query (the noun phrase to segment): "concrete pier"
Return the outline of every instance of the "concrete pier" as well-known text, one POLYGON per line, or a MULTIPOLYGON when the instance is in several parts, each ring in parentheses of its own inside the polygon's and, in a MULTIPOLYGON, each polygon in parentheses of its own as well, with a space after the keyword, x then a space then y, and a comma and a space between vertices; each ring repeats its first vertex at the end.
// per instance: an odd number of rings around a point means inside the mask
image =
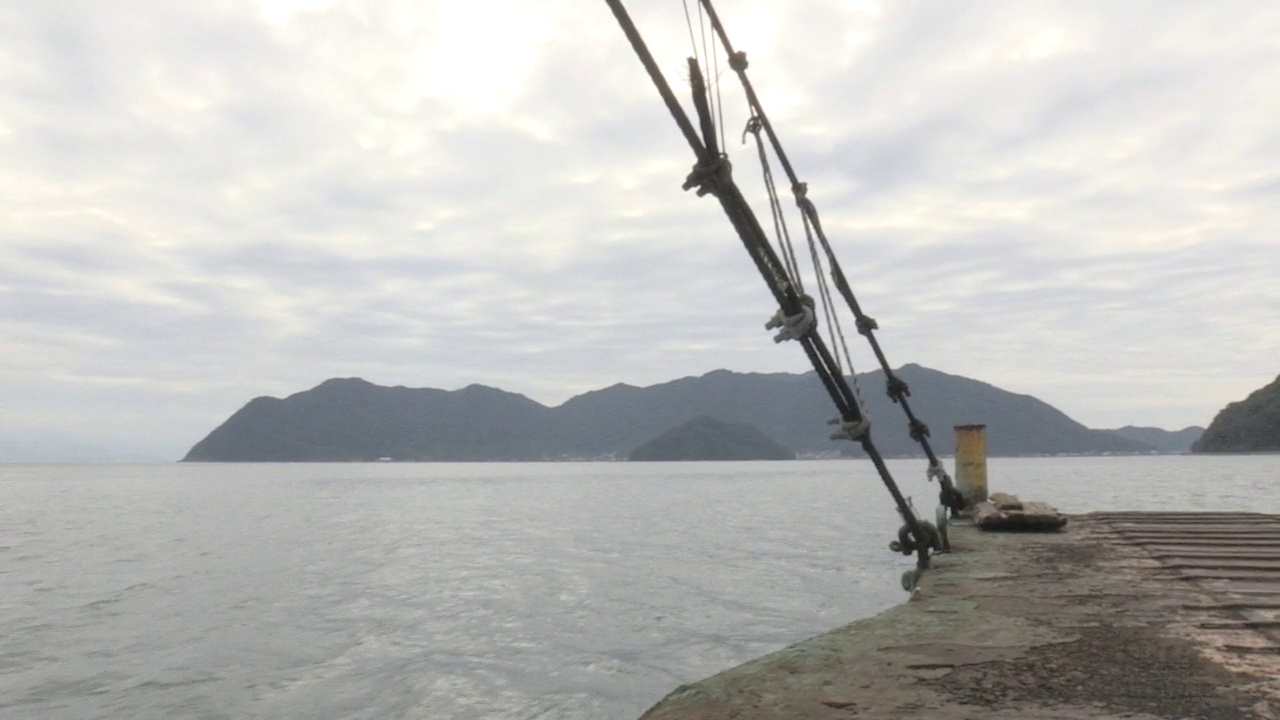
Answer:
POLYGON ((642 716, 642 720, 864 719, 1001 720, 1027 719, 1250 720, 1280 718, 1280 516, 1239 513, 1102 513, 1072 517, 1066 531, 1044 534, 991 534, 966 525, 952 526, 953 554, 939 556, 910 601, 876 616, 827 633, 674 692, 642 716))

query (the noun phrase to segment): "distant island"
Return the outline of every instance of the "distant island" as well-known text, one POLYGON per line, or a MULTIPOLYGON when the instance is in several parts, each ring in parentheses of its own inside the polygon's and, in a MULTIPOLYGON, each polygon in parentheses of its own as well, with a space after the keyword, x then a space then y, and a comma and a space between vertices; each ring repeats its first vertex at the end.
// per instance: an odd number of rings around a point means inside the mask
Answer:
POLYGON ((1220 411, 1200 438, 1193 444, 1193 451, 1200 453, 1253 452, 1280 452, 1280 375, 1276 380, 1250 394, 1242 401, 1230 403, 1220 411))
POLYGON ((1176 431, 1168 431, 1161 428, 1126 426, 1121 428, 1102 431, 1147 445, 1161 453, 1185 453, 1189 451, 1193 444, 1205 432, 1205 428, 1198 426, 1192 426, 1176 431))
MULTIPOLYGON (((619 384, 577 396, 552 408, 521 395, 476 384, 457 390, 379 386, 358 378, 332 379, 286 398, 256 397, 193 446, 182 460, 190 462, 263 461, 493 461, 622 460, 661 436, 703 416, 725 424, 745 424, 800 458, 856 456, 860 450, 854 443, 829 441, 832 405, 814 374, 713 372, 646 387, 619 384)), ((935 445, 943 454, 951 451, 951 426, 981 422, 988 426, 988 452, 993 456, 1186 452, 1200 428, 1171 433, 1152 428, 1089 429, 1043 401, 975 380, 909 364, 894 373, 910 385, 912 406, 931 428, 935 445)), ((882 370, 857 375, 878 447, 888 457, 917 456, 920 448, 908 437, 905 418, 886 396, 882 370)))
POLYGON ((750 425, 739 423, 726 423, 707 416, 700 416, 643 444, 631 453, 628 459, 634 461, 729 461, 752 460, 790 460, 795 458, 795 454, 750 425))

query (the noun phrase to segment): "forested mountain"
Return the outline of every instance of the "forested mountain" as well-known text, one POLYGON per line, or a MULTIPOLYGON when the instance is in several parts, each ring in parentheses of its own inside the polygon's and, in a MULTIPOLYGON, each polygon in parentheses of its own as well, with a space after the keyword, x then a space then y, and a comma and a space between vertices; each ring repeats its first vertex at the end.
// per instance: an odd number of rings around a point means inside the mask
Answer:
POLYGON ((1230 403, 1220 411, 1193 447, 1194 452, 1251 452, 1280 451, 1280 375, 1275 381, 1255 391, 1242 401, 1230 403))
MULTIPOLYGON (((335 379, 283 399, 255 398, 192 448, 184 461, 370 461, 379 459, 457 461, 625 457, 642 444, 699 416, 749 425, 798 454, 855 452, 854 443, 829 441, 834 410, 815 374, 760 374, 717 371, 642 388, 619 384, 575 397, 556 407, 547 407, 521 395, 477 385, 454 391, 379 386, 359 379, 335 379)), ((1148 452, 1152 447, 1106 432, 1088 429, 1037 398, 1005 391, 990 384, 908 364, 894 372, 910 385, 912 409, 932 428, 935 447, 944 455, 952 450, 952 425, 986 423, 989 451, 993 456, 1067 453, 1148 452)), ((882 370, 856 376, 873 422, 873 437, 883 453, 889 456, 918 454, 918 448, 908 437, 905 417, 886 395, 882 370)))
POLYGON ((706 460, 723 461, 746 460, 787 460, 795 458, 795 453, 780 445, 752 426, 740 423, 727 423, 705 416, 700 416, 643 444, 631 453, 628 459, 635 461, 683 461, 706 460))

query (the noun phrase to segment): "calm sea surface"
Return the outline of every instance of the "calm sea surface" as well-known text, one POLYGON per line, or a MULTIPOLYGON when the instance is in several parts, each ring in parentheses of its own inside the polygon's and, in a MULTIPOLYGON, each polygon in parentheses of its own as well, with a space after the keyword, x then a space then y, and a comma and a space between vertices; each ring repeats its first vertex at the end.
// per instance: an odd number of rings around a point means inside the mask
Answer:
MULTIPOLYGON (((903 601, 897 578, 911 562, 884 549, 897 525, 889 498, 865 461, 697 464, 501 464, 0 466, 0 718, 415 718, 633 718, 675 687, 903 601)), ((992 459, 991 487, 1049 501, 1068 512, 1110 509, 1245 509, 1280 512, 1280 456, 992 459)), ((905 491, 931 512, 937 495, 919 460, 890 464, 905 491)))

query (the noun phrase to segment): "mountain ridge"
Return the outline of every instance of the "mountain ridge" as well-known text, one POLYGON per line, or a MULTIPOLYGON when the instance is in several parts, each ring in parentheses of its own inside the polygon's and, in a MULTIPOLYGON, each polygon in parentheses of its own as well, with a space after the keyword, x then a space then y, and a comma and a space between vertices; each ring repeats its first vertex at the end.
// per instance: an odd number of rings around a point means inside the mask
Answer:
POLYGON ((1120 428, 1100 430, 1104 432, 1110 433, 1149 445, 1161 452, 1168 453, 1189 453, 1194 442, 1200 438, 1205 431, 1205 427, 1197 426, 1191 426, 1175 431, 1171 431, 1156 427, 1127 425, 1120 428))
MULTIPOLYGON (((359 378, 333 378, 282 399, 263 396, 250 401, 191 448, 183 461, 372 461, 382 459, 425 461, 519 461, 569 459, 616 459, 626 457, 639 446, 696 417, 749 425, 800 456, 856 455, 855 444, 831 442, 827 419, 836 414, 814 373, 741 373, 718 369, 700 376, 688 376, 642 388, 619 383, 570 398, 557 406, 547 406, 518 393, 476 384, 457 390, 379 386, 359 378)), ((988 452, 992 455, 1142 453, 1155 451, 1152 445, 1082 425, 1042 400, 972 379, 908 363, 894 373, 910 385, 913 411, 933 428, 933 446, 944 455, 951 451, 950 426, 977 422, 988 424, 988 452)), ((883 391, 885 374, 879 370, 855 376, 873 423, 873 437, 885 456, 916 456, 920 449, 907 435, 905 417, 883 391)))
POLYGON ((1244 400, 1230 403, 1218 413, 1204 433, 1193 445, 1192 451, 1202 453, 1241 452, 1280 452, 1280 375, 1275 380, 1249 394, 1244 400))

